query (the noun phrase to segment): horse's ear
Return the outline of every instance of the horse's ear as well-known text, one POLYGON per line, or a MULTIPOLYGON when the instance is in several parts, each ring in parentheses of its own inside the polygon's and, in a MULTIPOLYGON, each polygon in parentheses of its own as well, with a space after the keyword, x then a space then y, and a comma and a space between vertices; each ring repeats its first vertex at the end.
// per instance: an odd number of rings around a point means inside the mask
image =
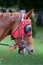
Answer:
POLYGON ((26 17, 24 18, 28 19, 28 17, 31 17, 32 13, 33 11, 34 13, 34 9, 30 10, 27 14, 26 12, 26 17))

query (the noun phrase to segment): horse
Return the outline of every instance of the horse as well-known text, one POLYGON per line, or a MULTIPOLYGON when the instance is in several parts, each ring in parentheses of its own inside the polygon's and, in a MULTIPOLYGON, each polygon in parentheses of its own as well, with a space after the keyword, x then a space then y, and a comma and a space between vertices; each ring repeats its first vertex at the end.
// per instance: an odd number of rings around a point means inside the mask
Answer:
MULTIPOLYGON (((20 16, 21 17, 22 14, 20 12, 16 12, 10 13, 12 12, 8 12, 6 13, 0 13, 0 41, 2 41, 6 36, 11 35, 12 35, 11 38, 13 35, 13 33, 15 30, 17 28, 19 19, 20 19, 21 22, 20 16)), ((21 38, 21 42, 25 44, 27 46, 25 46, 28 52, 28 54, 32 54, 34 50, 33 42, 32 33, 29 35, 23 36, 21 37, 23 38, 19 37, 21 38)), ((29 18, 30 19, 31 14, 32 16, 33 9, 28 12, 24 14, 26 15, 22 15, 25 17, 22 19, 27 20, 29 18)), ((24 48, 22 46, 22 44, 18 46, 19 48, 19 51, 17 51, 21 54, 24 54, 24 48), (21 47, 19 47, 19 46, 20 46, 21 47)), ((9 53, 13 51, 15 48, 14 47, 10 47, 9 52, 9 53)), ((15 38, 13 37, 15 41, 15 43, 20 44, 18 42, 18 38, 15 38)), ((28 32, 25 31, 27 30, 25 30, 23 31, 27 34, 29 32, 27 29, 28 32)), ((27 28, 26 27, 28 28, 30 26, 27 26, 29 25, 25 26, 25 29, 27 28)), ((31 31, 32 32, 32 28, 31 31)), ((14 46, 13 44, 12 46, 14 46)), ((16 33, 17 32, 15 32, 15 33, 16 33)), ((15 35, 14 34, 14 36, 15 36, 15 35)))

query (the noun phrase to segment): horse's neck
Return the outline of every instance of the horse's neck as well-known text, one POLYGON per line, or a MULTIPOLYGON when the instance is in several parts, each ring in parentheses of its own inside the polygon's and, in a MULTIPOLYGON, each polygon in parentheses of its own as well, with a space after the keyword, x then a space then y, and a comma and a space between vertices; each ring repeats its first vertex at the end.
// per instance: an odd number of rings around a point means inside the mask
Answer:
POLYGON ((14 21, 16 22, 13 24, 11 33, 15 32, 14 31, 18 26, 18 21, 14 21))
POLYGON ((0 29, 0 40, 4 39, 6 36, 10 34, 10 29, 11 31, 10 27, 11 29, 10 25, 8 28, 4 29, 4 26, 3 29, 0 29))
MULTIPOLYGON (((8 15, 8 18, 7 15, 5 13, 6 16, 3 17, 2 15, 2 18, 0 20, 0 40, 4 39, 6 36, 10 34, 10 31, 12 26, 14 22, 13 19, 14 21, 13 17, 10 16, 10 20, 8 15)), ((1 15, 0 14, 0 16, 1 16, 1 15)))
POLYGON ((4 15, 3 13, 2 19, 0 19, 1 20, 0 23, 0 24, 4 24, 0 26, 0 40, 1 40, 7 36, 8 35, 12 33, 18 25, 18 17, 19 13, 15 14, 17 13, 12 13, 12 17, 9 13, 7 17, 7 12, 4 17, 4 15), (16 17, 16 18, 15 19, 15 17, 16 17), (3 20, 3 21, 2 22, 2 20, 3 20), (1 29, 1 27, 2 27, 2 28, 1 29))
POLYGON ((18 26, 18 22, 20 13, 19 12, 16 12, 12 14, 15 16, 15 21, 12 27, 12 33, 18 26))

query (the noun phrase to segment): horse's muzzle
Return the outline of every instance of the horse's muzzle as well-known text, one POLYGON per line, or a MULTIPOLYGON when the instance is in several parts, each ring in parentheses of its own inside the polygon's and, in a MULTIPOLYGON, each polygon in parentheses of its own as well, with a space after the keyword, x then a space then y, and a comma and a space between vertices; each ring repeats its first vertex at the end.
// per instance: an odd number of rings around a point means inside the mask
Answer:
POLYGON ((18 53, 19 51, 19 54, 25 55, 26 54, 33 54, 33 49, 31 50, 30 51, 25 48, 21 48, 23 49, 19 49, 18 53))
POLYGON ((32 48, 26 47, 28 46, 24 44, 24 46, 23 44, 20 48, 19 46, 19 52, 18 50, 19 54, 25 55, 23 54, 33 54, 34 49, 32 48))

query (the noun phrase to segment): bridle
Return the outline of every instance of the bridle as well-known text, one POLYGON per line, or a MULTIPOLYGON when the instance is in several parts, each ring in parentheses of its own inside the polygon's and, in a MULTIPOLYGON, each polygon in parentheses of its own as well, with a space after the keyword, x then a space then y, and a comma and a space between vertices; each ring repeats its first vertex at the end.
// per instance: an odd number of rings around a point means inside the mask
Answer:
MULTIPOLYGON (((31 24, 30 20, 27 19, 25 23, 25 19, 22 18, 22 15, 19 15, 18 18, 18 29, 17 27, 15 31, 14 29, 14 32, 10 35, 14 38, 12 39, 16 39, 17 37, 18 41, 18 44, 17 42, 18 46, 21 45, 22 45, 21 39, 23 41, 24 41, 24 37, 28 36, 32 35, 32 31, 30 29, 30 33, 28 35, 26 31, 24 34, 25 28, 24 30, 25 26, 29 26, 32 25, 31 24), (28 21, 29 21, 29 22, 28 23, 28 21), (26 22, 27 22, 27 23, 26 24, 26 22), (26 35, 27 36, 25 36, 25 35, 26 35), (30 24, 30 25, 29 25, 29 24, 30 24)), ((29 28, 30 27, 28 27, 28 28, 29 28)))

